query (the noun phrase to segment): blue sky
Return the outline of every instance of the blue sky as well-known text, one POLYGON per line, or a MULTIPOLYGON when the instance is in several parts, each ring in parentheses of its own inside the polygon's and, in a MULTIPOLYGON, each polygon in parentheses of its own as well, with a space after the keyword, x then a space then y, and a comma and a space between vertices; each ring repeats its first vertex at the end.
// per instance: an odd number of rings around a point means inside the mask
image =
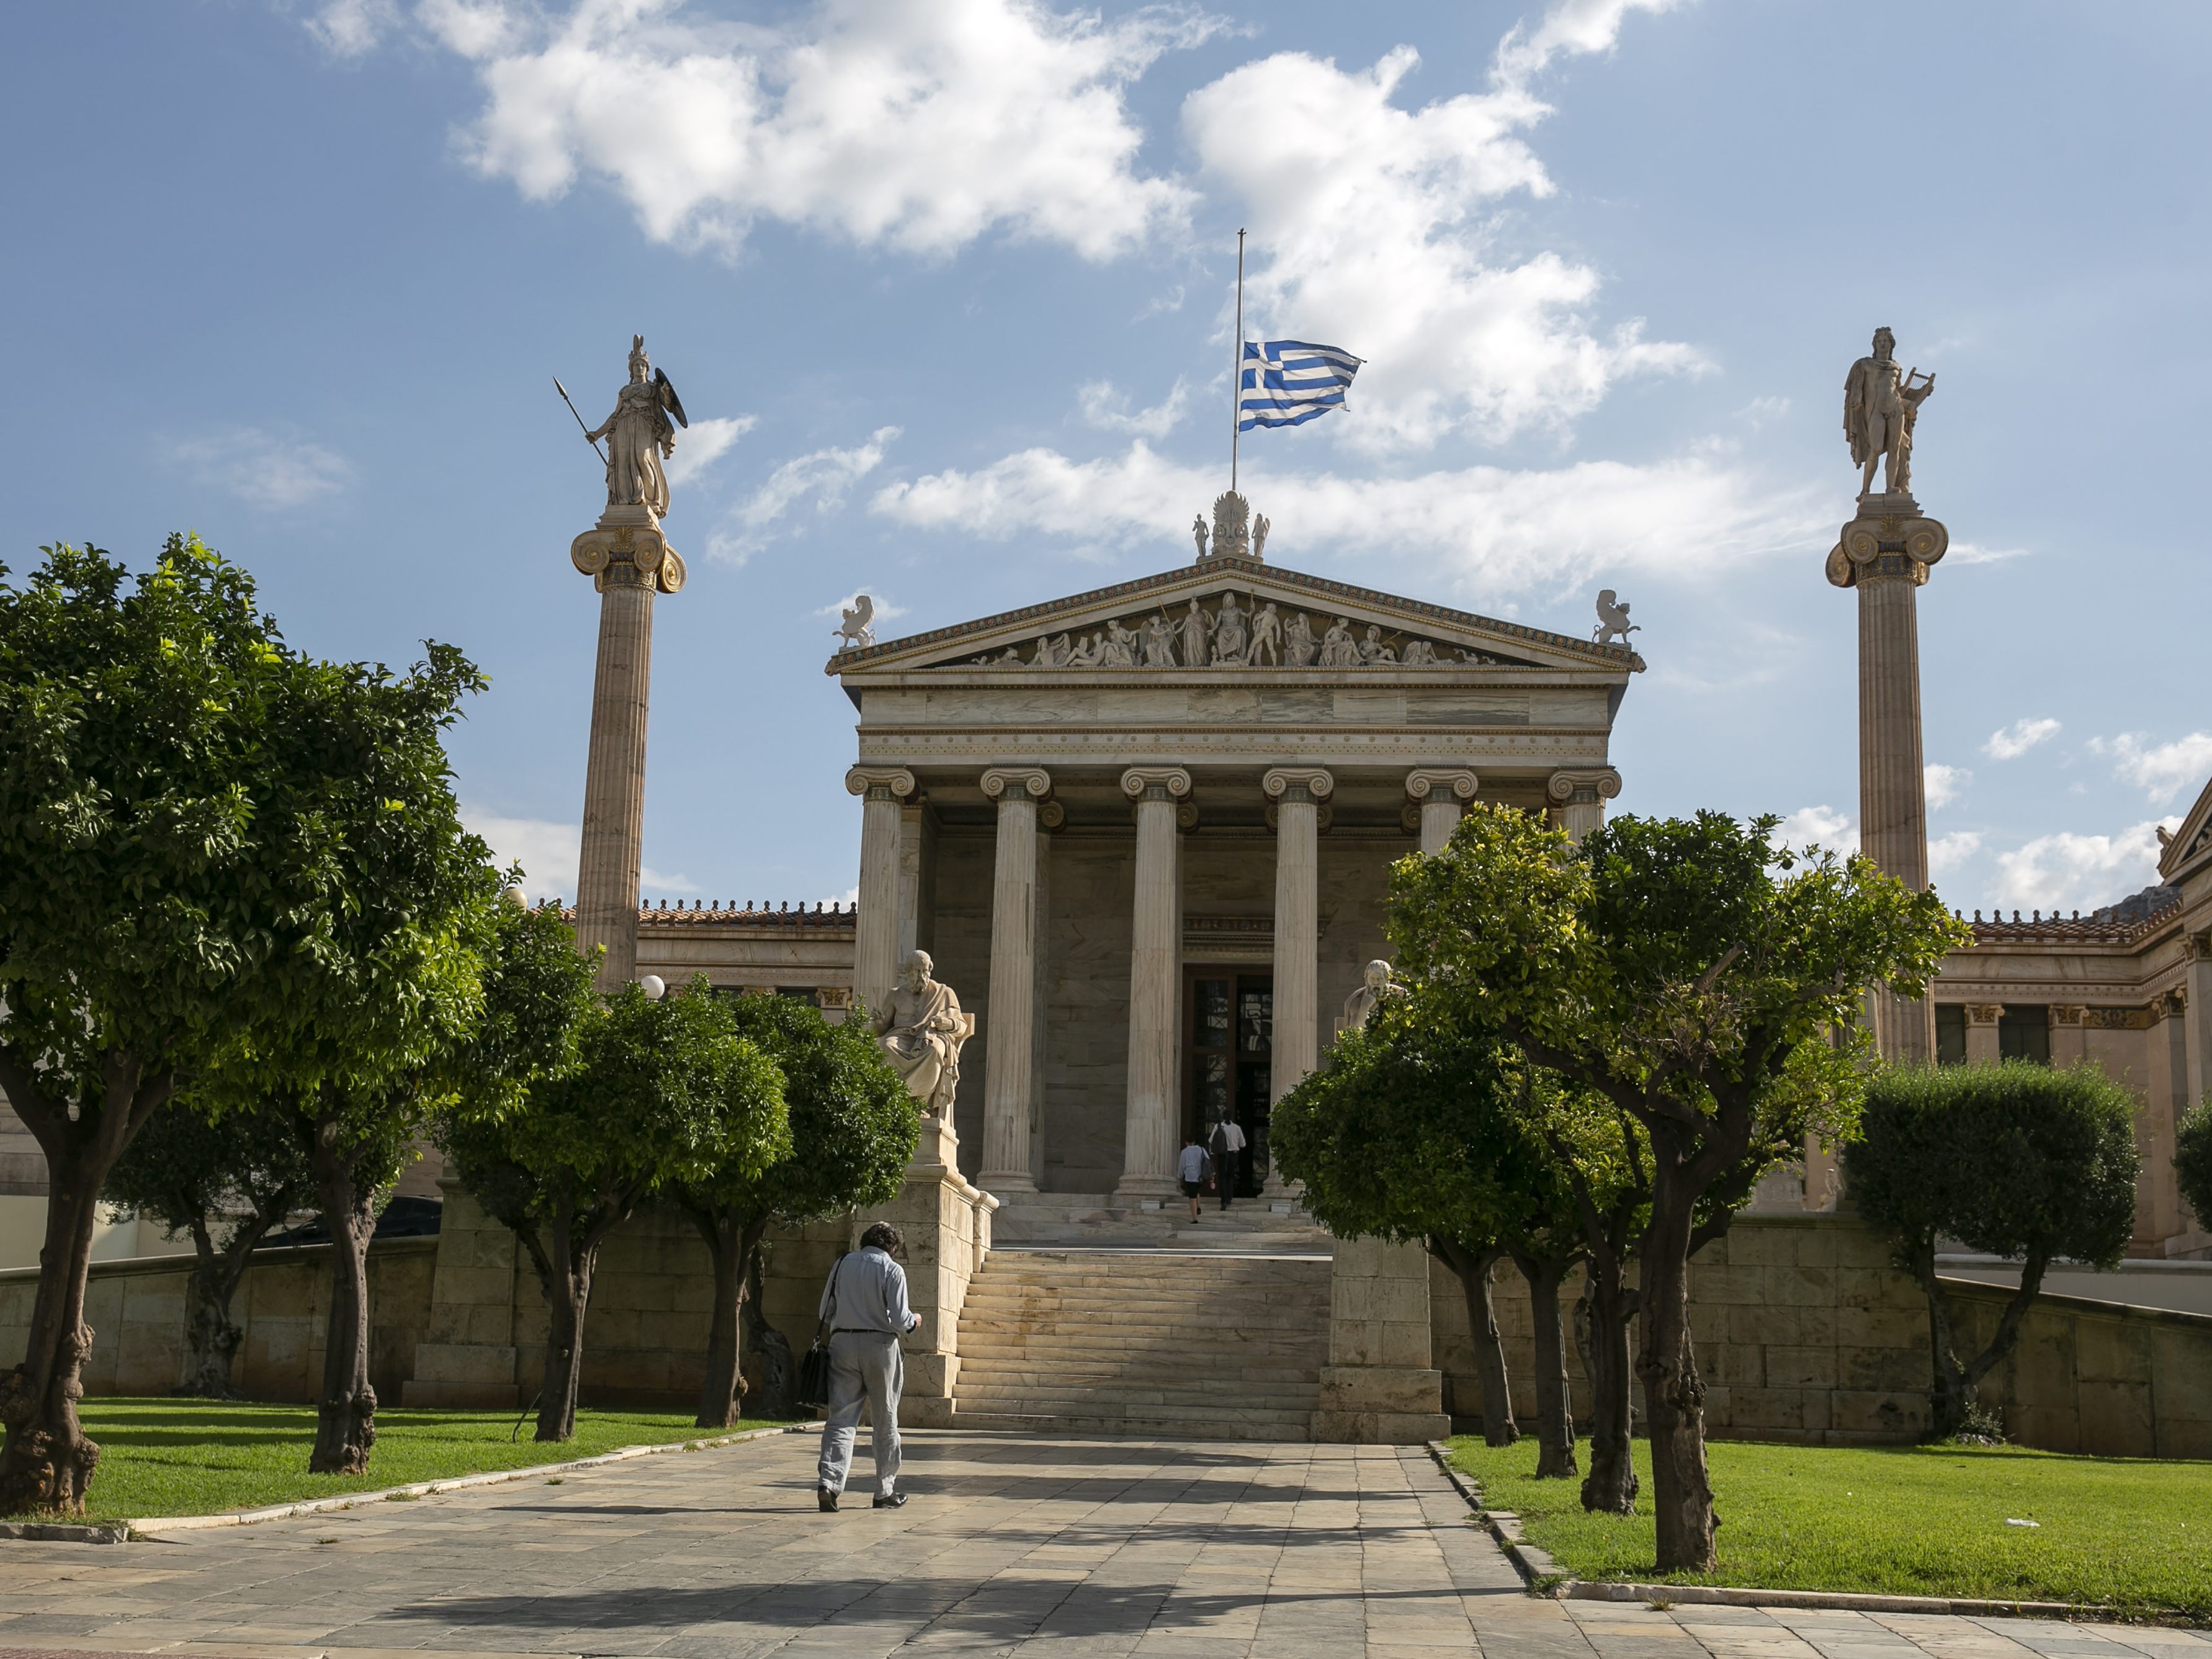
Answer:
POLYGON ((2212 592, 2203 556, 2212 9, 2190 4, 1836 3, 1779 0, 1063 9, 1050 0, 828 0, 816 4, 86 2, 18 15, 0 75, 12 361, 0 558, 20 570, 52 539, 93 540, 137 562, 185 526, 251 567, 291 639, 325 654, 407 660, 427 636, 460 644, 494 677, 453 743, 465 805, 542 892, 572 893, 596 603, 564 550, 598 511, 599 471, 551 391, 555 374, 601 419, 639 331, 690 406, 668 529, 694 579, 658 611, 646 850, 650 896, 813 900, 847 893, 856 859, 850 706, 822 672, 840 599, 864 588, 898 611, 885 635, 938 625, 1187 562, 1189 518, 1225 483, 1230 286, 1237 226, 1251 229, 1247 331, 1331 340, 1369 358, 1347 414, 1247 442, 1244 476, 1280 563, 1585 635, 1600 586, 1632 600, 1647 662, 1616 728, 1623 811, 1776 811, 1801 832, 1849 838, 1856 810, 1855 603, 1820 574, 1856 486, 1838 428, 1843 374, 1879 323, 1940 383, 1918 428, 1915 489, 1954 538, 1919 611, 1937 884, 1957 905, 2070 908, 2109 902, 2152 878, 2154 823, 2184 811, 2212 769, 2199 634, 2212 592))

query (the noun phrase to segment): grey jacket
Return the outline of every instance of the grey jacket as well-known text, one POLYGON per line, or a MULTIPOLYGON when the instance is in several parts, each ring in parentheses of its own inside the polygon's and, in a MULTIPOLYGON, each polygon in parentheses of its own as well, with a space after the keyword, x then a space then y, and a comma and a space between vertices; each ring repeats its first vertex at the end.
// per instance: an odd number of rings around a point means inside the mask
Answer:
POLYGON ((917 1328, 921 1321, 909 1309, 905 1274, 898 1264, 882 1249, 871 1246, 847 1254, 833 1269, 821 1297, 817 1316, 838 1330, 865 1330, 900 1335, 917 1328))

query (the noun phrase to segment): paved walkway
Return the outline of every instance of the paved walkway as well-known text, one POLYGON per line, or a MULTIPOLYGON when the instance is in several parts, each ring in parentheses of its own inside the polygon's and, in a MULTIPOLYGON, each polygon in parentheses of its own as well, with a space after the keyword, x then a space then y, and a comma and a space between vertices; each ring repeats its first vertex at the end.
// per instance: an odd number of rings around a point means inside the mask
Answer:
POLYGON ((312 1655, 605 1655, 720 1659, 1019 1655, 1021 1659, 2212 1659, 2212 1643, 2182 1632, 2005 1620, 1628 1607, 1534 1601, 1419 1449, 1035 1439, 969 1433, 915 1434, 908 1442, 912 1502, 902 1511, 814 1510, 811 1435, 645 1459, 567 1477, 114 1547, 0 1542, 0 1651, 59 1648, 283 1659, 312 1655))

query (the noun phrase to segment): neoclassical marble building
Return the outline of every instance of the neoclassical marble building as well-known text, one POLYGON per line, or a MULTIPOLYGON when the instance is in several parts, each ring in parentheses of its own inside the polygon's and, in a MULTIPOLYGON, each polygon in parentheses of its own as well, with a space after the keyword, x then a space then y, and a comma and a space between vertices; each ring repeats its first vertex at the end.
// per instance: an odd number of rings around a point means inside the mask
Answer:
POLYGON ((849 787, 862 814, 858 915, 647 911, 640 933, 640 969, 775 988, 821 987, 826 1006, 882 1001, 907 951, 923 948, 979 1024, 963 1056, 956 1121, 963 1172, 1018 1212, 1037 1194, 1146 1207, 1171 1194, 1176 1150, 1232 1108, 1255 1140, 1254 1189, 1280 1193, 1265 1151, 1270 1104, 1315 1066, 1366 962, 1385 951, 1382 928, 1391 862, 1446 840, 1468 801, 1480 799, 1551 813, 1576 832, 1595 823, 1620 782, 1608 759, 1612 721, 1640 660, 1633 652, 1348 585, 1232 555, 973 622, 841 651, 827 666, 860 714, 849 787))

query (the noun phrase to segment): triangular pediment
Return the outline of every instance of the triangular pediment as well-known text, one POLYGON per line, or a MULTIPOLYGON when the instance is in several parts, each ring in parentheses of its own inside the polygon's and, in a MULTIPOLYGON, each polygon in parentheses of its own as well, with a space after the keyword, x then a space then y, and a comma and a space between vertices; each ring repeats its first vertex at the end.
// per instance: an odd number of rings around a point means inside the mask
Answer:
POLYGON ((1644 666, 1632 649, 1569 636, 1229 556, 1018 610, 840 652, 827 663, 827 672, 851 678, 938 670, 1066 669, 1162 673, 1227 668, 1332 672, 1466 668, 1571 670, 1624 675, 1644 666))
POLYGON ((2212 781, 2209 781, 2176 831, 2163 840, 2158 868, 2162 884, 2178 886, 2185 877, 2212 865, 2212 781))

